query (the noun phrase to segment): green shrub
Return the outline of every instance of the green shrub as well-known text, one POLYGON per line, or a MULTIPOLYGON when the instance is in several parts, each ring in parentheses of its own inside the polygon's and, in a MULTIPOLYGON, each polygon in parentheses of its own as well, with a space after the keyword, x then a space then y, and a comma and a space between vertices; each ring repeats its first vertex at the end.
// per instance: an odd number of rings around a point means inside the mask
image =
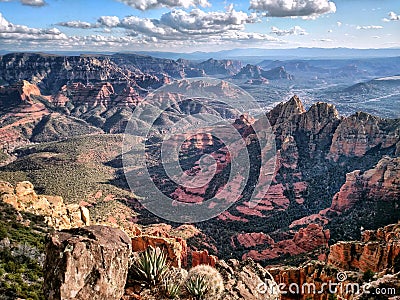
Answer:
POLYGON ((363 275, 363 281, 368 282, 373 278, 375 274, 372 270, 369 269, 365 271, 363 275))
POLYGON ((161 283, 168 269, 168 266, 166 260, 166 256, 164 252, 159 248, 154 248, 150 246, 144 252, 140 253, 138 258, 134 261, 131 267, 131 271, 132 271, 135 279, 142 281, 154 286, 159 283, 161 283))

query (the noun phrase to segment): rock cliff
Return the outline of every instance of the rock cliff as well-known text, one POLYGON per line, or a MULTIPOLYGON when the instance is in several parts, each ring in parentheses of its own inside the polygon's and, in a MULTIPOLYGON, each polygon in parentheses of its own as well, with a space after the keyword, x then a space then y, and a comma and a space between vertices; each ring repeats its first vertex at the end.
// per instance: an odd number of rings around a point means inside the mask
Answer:
POLYGON ((363 232, 361 242, 347 241, 339 242, 331 246, 327 262, 342 269, 349 270, 354 269, 364 271, 370 270, 374 272, 380 272, 388 269, 397 270, 399 269, 400 253, 400 223, 386 226, 375 231, 368 230, 363 232))
POLYGON ((122 297, 127 276, 129 257, 131 253, 131 245, 130 240, 124 232, 118 229, 104 226, 95 225, 83 228, 67 230, 53 233, 46 248, 46 254, 44 286, 46 299, 52 300, 71 299, 88 300, 92 299, 111 300, 118 300, 122 297))

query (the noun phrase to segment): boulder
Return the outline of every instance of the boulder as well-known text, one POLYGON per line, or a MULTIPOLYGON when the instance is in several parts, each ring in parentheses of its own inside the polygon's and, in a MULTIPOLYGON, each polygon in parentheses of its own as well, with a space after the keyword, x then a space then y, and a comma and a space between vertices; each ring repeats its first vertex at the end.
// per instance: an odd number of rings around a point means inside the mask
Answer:
POLYGON ((275 300, 280 299, 280 295, 279 290, 274 279, 269 272, 260 265, 251 260, 248 260, 240 262, 233 259, 225 261, 221 259, 216 265, 216 267, 224 279, 225 290, 222 299, 231 300, 237 299, 248 300, 260 299, 267 300, 275 300))
POLYGON ((50 300, 69 299, 84 300, 88 299, 93 300, 118 300, 123 296, 128 270, 128 264, 131 251, 131 243, 129 238, 124 232, 119 229, 105 226, 95 225, 81 228, 66 230, 51 234, 49 241, 46 248, 46 259, 44 267, 44 289, 46 299, 50 300))
POLYGON ((18 211, 23 211, 39 215, 44 216, 48 225, 58 230, 90 225, 90 215, 89 210, 85 207, 74 204, 65 205, 62 197, 58 196, 37 195, 31 182, 25 181, 17 183, 15 189, 9 182, 0 181, 0 200, 11 205, 18 211))

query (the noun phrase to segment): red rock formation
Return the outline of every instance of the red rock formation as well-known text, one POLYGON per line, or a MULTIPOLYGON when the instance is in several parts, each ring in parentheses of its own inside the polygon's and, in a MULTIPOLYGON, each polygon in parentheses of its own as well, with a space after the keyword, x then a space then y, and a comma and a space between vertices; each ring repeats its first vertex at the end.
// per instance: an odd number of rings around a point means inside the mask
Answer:
POLYGON ((396 129, 391 130, 391 120, 387 120, 361 112, 358 113, 343 119, 334 133, 328 157, 336 161, 341 156, 352 156, 361 157, 369 150, 379 145, 383 148, 389 147, 396 144, 399 140, 400 128, 399 126, 392 126, 396 129))
POLYGON ((298 115, 306 112, 302 103, 299 98, 295 95, 287 102, 283 102, 274 107, 270 112, 268 112, 267 116, 271 125, 274 126, 281 123, 284 123, 291 119, 294 115, 298 115))
MULTIPOLYGON (((280 285, 282 293, 280 298, 283 300, 292 300, 296 299, 303 300, 313 299, 324 300, 329 300, 329 282, 336 283, 338 270, 319 261, 312 261, 299 266, 283 266, 268 268, 267 269, 274 279, 277 284, 280 285), (314 286, 315 288, 315 292, 313 292, 314 286)), ((341 291, 338 287, 336 295, 342 298, 339 299, 348 299, 354 295, 347 295, 345 289, 341 291)))
POLYGON ((347 210, 352 208, 355 204, 364 199, 368 199, 376 201, 388 201, 400 198, 400 157, 393 158, 386 156, 379 161, 375 167, 362 173, 358 170, 351 172, 346 175, 346 181, 338 193, 335 194, 330 208, 322 210, 317 214, 311 215, 295 221, 289 226, 292 228, 298 225, 308 224, 310 222, 317 222, 321 224, 327 224, 330 219, 329 215, 333 212, 338 213, 342 213, 347 210))
POLYGON ((168 260, 171 262, 171 265, 179 268, 187 265, 187 249, 186 240, 179 238, 171 238, 159 237, 147 235, 139 235, 141 236, 132 237, 132 250, 136 252, 137 251, 143 251, 150 246, 154 247, 158 247, 166 251, 168 260))
POLYGON ((205 265, 209 265, 215 267, 216 263, 217 263, 218 259, 216 256, 212 255, 209 254, 207 250, 202 250, 204 251, 192 251, 192 267, 196 267, 195 266, 204 264, 205 265))
POLYGON ((37 86, 28 82, 29 81, 22 80, 10 86, 0 86, 0 107, 12 107, 20 105, 26 105, 30 106, 34 104, 32 96, 40 96, 41 92, 37 86))
POLYGON ((254 247, 259 245, 263 245, 267 244, 271 245, 275 243, 275 241, 268 235, 261 232, 257 233, 253 232, 255 233, 245 233, 237 234, 236 237, 237 240, 240 245, 246 247, 244 248, 249 248, 254 247))
POLYGON ((100 107, 104 109, 112 107, 135 107, 142 99, 137 90, 141 88, 136 87, 136 89, 133 87, 128 85, 117 93, 115 90, 113 84, 109 82, 90 84, 85 85, 85 84, 78 82, 62 86, 58 93, 51 97, 51 102, 58 106, 65 106, 68 101, 77 107, 82 105, 86 105, 90 108, 98 108, 100 107))
POLYGON ((364 231, 361 242, 339 242, 331 246, 327 262, 345 270, 356 269, 363 271, 371 270, 375 272, 379 272, 393 267, 400 258, 400 223, 397 224, 389 225, 376 231, 364 231))
POLYGON ((260 251, 252 250, 243 255, 243 259, 250 258, 257 260, 265 260, 277 258, 285 254, 295 255, 311 251, 317 248, 324 247, 328 247, 328 242, 330 237, 329 230, 324 230, 322 226, 315 224, 310 224, 305 228, 301 228, 298 232, 294 232, 293 238, 273 243, 269 240, 269 246, 265 249, 260 251))

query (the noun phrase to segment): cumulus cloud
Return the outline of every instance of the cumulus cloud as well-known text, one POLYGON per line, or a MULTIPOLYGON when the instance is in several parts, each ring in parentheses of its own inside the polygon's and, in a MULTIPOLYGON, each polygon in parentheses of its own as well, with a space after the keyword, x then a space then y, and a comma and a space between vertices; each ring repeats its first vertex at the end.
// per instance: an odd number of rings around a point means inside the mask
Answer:
POLYGON ((388 18, 384 18, 383 21, 386 22, 395 21, 399 21, 400 19, 400 15, 399 15, 394 12, 389 12, 388 14, 388 18))
POLYGON ((46 29, 36 28, 32 28, 22 25, 15 25, 10 22, 4 18, 0 12, 0 40, 16 40, 14 41, 22 40, 56 40, 65 39, 68 37, 59 30, 60 29, 54 28, 46 29))
POLYGON ((117 0, 130 6, 143 11, 146 10, 158 8, 163 7, 173 8, 178 7, 182 7, 186 8, 199 6, 206 7, 211 6, 211 4, 206 0, 117 0))
POLYGON ((316 16, 327 13, 332 13, 336 12, 336 6, 334 2, 326 0, 250 0, 250 9, 254 10, 258 12, 263 12, 266 16, 273 17, 298 17, 316 16))
MULTIPOLYGON (((22 3, 21 4, 29 6, 39 7, 43 6, 47 4, 44 0, 20 0, 18 1, 22 3)), ((9 2, 13 0, 11 0, 0 0, 0 2, 9 2)))
MULTIPOLYGON (((242 42, 255 45, 278 44, 284 43, 278 37, 267 34, 250 32, 245 31, 245 24, 258 22, 259 20, 255 13, 251 14, 234 10, 231 5, 225 12, 206 12, 196 8, 190 11, 176 9, 165 13, 159 18, 145 18, 134 16, 119 18, 115 16, 103 16, 98 18, 96 22, 92 23, 81 21, 70 21, 58 23, 58 26, 73 28, 79 28, 95 34, 68 36, 56 28, 47 29, 35 28, 30 28, 26 26, 12 24, 2 17, 0 19, 0 38, 3 43, 12 45, 13 49, 17 49, 17 45, 25 45, 25 50, 34 47, 40 48, 52 45, 57 48, 73 49, 77 47, 81 49, 94 49, 98 46, 109 46, 109 49, 119 49, 119 50, 147 45, 152 48, 176 48, 202 46, 213 44, 220 45, 238 45, 242 42), (109 35, 112 29, 119 29, 119 35, 109 35), (97 33, 92 30, 97 28, 97 33)), ((296 34, 300 34, 301 28, 294 28, 296 34)))
POLYGON ((78 21, 69 21, 65 22, 60 22, 55 25, 57 25, 65 27, 73 28, 77 28, 86 29, 95 27, 95 25, 88 22, 78 21))
POLYGON ((230 10, 226 12, 209 12, 207 13, 199 9, 195 9, 188 13, 182 10, 176 10, 163 14, 160 20, 160 24, 178 31, 190 34, 206 34, 232 30, 240 30, 244 29, 244 24, 249 23, 253 23, 258 20, 254 14, 249 15, 243 12, 238 12, 230 8, 230 10))
POLYGON ((245 24, 258 22, 259 20, 255 14, 249 14, 239 11, 235 11, 231 5, 226 12, 205 12, 199 9, 194 9, 189 12, 180 9, 176 9, 163 14, 159 19, 142 18, 137 16, 130 16, 120 19, 114 16, 103 16, 98 19, 97 23, 90 25, 84 22, 75 21, 59 23, 58 25, 62 26, 82 28, 93 28, 97 27, 120 28, 128 30, 128 35, 133 36, 142 35, 166 40, 181 39, 186 39, 192 36, 205 36, 215 34, 222 34, 233 31, 243 31, 245 24))
POLYGON ((306 35, 308 34, 305 29, 304 29, 299 26, 295 26, 287 30, 283 30, 278 28, 274 26, 272 26, 271 29, 271 33, 277 35, 277 36, 296 35, 306 35))
POLYGON ((369 26, 357 26, 356 29, 359 30, 370 30, 383 29, 383 26, 371 25, 367 25, 369 26))
POLYGON ((116 16, 102 16, 98 19, 98 23, 107 27, 115 27, 119 25, 120 23, 120 19, 116 16))

